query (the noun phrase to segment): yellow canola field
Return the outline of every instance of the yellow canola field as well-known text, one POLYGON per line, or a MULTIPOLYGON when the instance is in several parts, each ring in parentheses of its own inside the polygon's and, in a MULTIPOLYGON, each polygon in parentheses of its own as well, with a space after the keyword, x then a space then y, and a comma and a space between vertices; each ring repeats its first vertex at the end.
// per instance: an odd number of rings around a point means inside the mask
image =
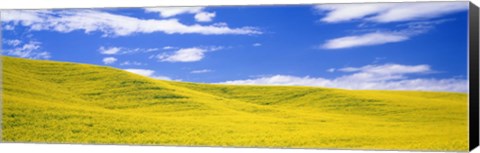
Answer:
POLYGON ((113 68, 92 65, 62 62, 31 60, 2 56, 3 68, 2 92, 3 104, 3 120, 2 140, 8 142, 75 143, 189 146, 269 147, 278 148, 320 148, 343 149, 463 151, 468 151, 468 141, 467 94, 462 93, 405 91, 381 91, 349 90, 313 87, 283 86, 258 86, 218 85, 156 80, 113 68))

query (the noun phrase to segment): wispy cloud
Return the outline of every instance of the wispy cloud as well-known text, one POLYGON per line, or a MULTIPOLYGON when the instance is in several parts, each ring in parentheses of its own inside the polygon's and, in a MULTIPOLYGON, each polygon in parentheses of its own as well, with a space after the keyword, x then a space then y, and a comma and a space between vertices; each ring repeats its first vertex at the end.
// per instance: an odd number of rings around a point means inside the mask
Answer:
POLYGON ((199 74, 212 72, 212 70, 206 69, 203 69, 199 70, 194 70, 189 73, 195 74, 199 74))
POLYGON ((434 72, 432 71, 429 65, 415 65, 409 66, 411 65, 389 64, 382 65, 368 65, 361 67, 349 67, 338 69, 338 71, 345 72, 353 72, 353 74, 340 77, 339 79, 343 80, 360 81, 366 81, 370 82, 379 81, 388 81, 402 79, 406 79, 408 74, 425 74, 434 72))
POLYGON ((166 50, 177 49, 177 47, 169 46, 164 46, 162 49, 166 50))
POLYGON ((415 3, 381 3, 359 4, 329 4, 319 5, 314 8, 321 12, 326 12, 326 15, 320 20, 323 22, 334 23, 351 21, 356 20, 360 20, 370 22, 384 23, 393 22, 408 21, 435 18, 447 14, 463 11, 468 9, 468 2, 419 2, 415 3))
POLYGON ((4 28, 1 30, 13 30, 16 28, 12 25, 5 24, 2 28, 4 28))
POLYGON ((119 51, 120 53, 120 48, 118 47, 112 47, 108 48, 101 46, 99 49, 100 53, 102 54, 109 55, 113 55, 118 53, 119 51))
POLYGON ((201 22, 211 22, 216 15, 216 13, 202 12, 201 13, 197 13, 194 17, 196 21, 201 22))
POLYGON ((4 41, 6 44, 7 45, 14 47, 15 47, 21 44, 23 42, 17 39, 12 39, 14 40, 4 40, 4 41))
POLYGON ((3 42, 3 54, 20 57, 22 58, 39 59, 47 59, 51 58, 50 52, 44 51, 42 51, 41 42, 37 41, 30 40, 26 42, 21 42, 23 41, 15 39, 13 40, 5 39, 3 42))
POLYGON ((214 12, 206 12, 204 7, 159 7, 157 8, 146 8, 145 10, 146 12, 150 12, 159 13, 160 17, 166 18, 176 16, 182 14, 194 14, 194 17, 197 22, 211 22, 216 15, 216 13, 214 12))
POLYGON ((263 45, 260 43, 255 43, 253 44, 252 45, 252 46, 257 47, 259 47, 263 45))
POLYGON ((429 31, 435 27, 435 25, 444 23, 453 20, 449 19, 440 19, 442 20, 422 21, 410 22, 402 24, 397 25, 396 28, 400 28, 399 30, 389 31, 378 31, 372 32, 356 35, 352 35, 335 38, 328 40, 320 46, 320 48, 327 49, 339 49, 356 47, 367 46, 380 45, 390 43, 395 43, 404 41, 408 40, 412 37, 425 33, 429 31))
POLYGON ((116 47, 107 47, 101 46, 98 50, 101 54, 108 55, 119 55, 124 54, 141 53, 145 53, 149 52, 158 51, 161 49, 157 48, 134 48, 116 47))
POLYGON ((185 49, 180 49, 176 51, 172 54, 162 53, 164 54, 160 54, 156 57, 161 61, 166 62, 194 62, 199 61, 204 58, 204 55, 207 50, 200 48, 183 48, 185 49))
POLYGON ((332 73, 336 71, 336 69, 334 68, 330 68, 325 71, 332 73))
POLYGON ((373 32, 375 33, 369 33, 361 35, 346 36, 329 40, 321 46, 322 48, 329 49, 335 49, 348 48, 361 46, 365 46, 378 45, 388 43, 398 42, 407 40, 409 37, 405 35, 401 34, 391 33, 377 32, 373 32))
POLYGON ((423 75, 434 71, 427 65, 411 65, 389 64, 383 65, 368 65, 361 67, 352 67, 342 68, 338 70, 345 73, 351 73, 336 78, 330 79, 319 77, 315 77, 305 76, 303 77, 287 75, 283 75, 263 76, 255 79, 237 80, 221 82, 219 84, 239 84, 262 85, 282 85, 305 86, 314 86, 338 88, 353 89, 368 89, 391 90, 414 90, 437 91, 468 92, 468 81, 464 79, 450 78, 445 79, 423 78, 410 78, 409 75, 423 75))
POLYGON ((204 7, 157 7, 155 8, 145 8, 145 11, 148 12, 159 13, 160 17, 166 18, 171 17, 182 14, 194 14, 199 13, 203 11, 204 7))
POLYGON ((359 4, 332 4, 318 5, 314 8, 325 16, 319 21, 329 23, 349 22, 356 21, 363 21, 358 28, 362 29, 366 24, 371 23, 377 24, 395 22, 404 22, 391 28, 393 30, 383 30, 377 29, 373 32, 369 32, 361 34, 353 34, 336 38, 330 39, 321 45, 320 48, 327 49, 336 49, 349 48, 363 46, 369 46, 400 42, 408 40, 412 37, 425 33, 434 28, 436 24, 440 24, 451 20, 449 19, 440 19, 436 20, 433 18, 438 18, 448 14, 468 10, 468 2, 419 2, 415 3, 381 3, 359 4))
POLYGON ((164 53, 156 55, 155 58, 162 62, 196 62, 201 60, 205 57, 205 53, 210 51, 214 51, 222 49, 224 47, 220 47, 217 46, 213 47, 200 47, 182 48, 177 50, 172 53, 164 53))
POLYGON ((122 66, 137 66, 146 65, 148 64, 136 61, 125 61, 119 64, 122 66))
POLYGON ((410 65, 390 64, 385 64, 383 65, 368 65, 361 67, 346 67, 338 69, 338 71, 345 72, 364 72, 380 74, 398 74, 417 73, 425 73, 430 72, 432 71, 429 65, 421 64, 423 65, 416 65, 410 66, 410 65))
POLYGON ((123 69, 126 71, 137 74, 148 77, 161 80, 173 80, 169 77, 160 75, 155 75, 155 71, 154 70, 146 69, 123 69))
POLYGON ((10 10, 8 11, 2 11, 2 17, 1 21, 5 23, 4 26, 21 25, 27 27, 31 30, 35 31, 46 30, 66 33, 78 30, 82 30, 86 33, 97 32, 103 33, 103 36, 126 36, 138 33, 147 33, 162 32, 166 34, 192 34, 215 35, 231 34, 242 35, 260 34, 263 33, 256 28, 248 26, 239 28, 231 28, 224 24, 200 25, 198 24, 188 25, 181 23, 176 19, 143 19, 127 16, 114 14, 106 12, 90 10, 49 11, 19 10, 10 10))
POLYGON ((117 60, 117 58, 113 57, 104 57, 106 58, 102 58, 104 59, 102 60, 104 64, 108 64, 106 65, 111 64, 112 64, 116 62, 117 60))

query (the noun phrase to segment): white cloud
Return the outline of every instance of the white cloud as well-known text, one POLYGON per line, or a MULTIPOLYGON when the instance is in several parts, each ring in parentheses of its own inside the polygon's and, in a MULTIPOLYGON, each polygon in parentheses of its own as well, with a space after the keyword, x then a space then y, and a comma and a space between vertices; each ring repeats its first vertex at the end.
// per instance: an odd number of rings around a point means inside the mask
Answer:
POLYGON ((104 64, 112 64, 116 62, 117 60, 117 58, 113 57, 104 57, 106 58, 102 58, 104 59, 102 60, 104 64))
POLYGON ((315 7, 318 11, 323 12, 327 12, 325 17, 322 18, 321 21, 331 23, 343 22, 355 20, 359 20, 383 23, 393 22, 408 21, 426 19, 430 19, 438 17, 447 14, 468 10, 468 2, 418 2, 416 3, 382 3, 360 4, 331 4, 319 5, 315 7))
POLYGON ((199 12, 201 13, 197 13, 194 17, 197 22, 211 22, 216 15, 216 13, 212 12, 214 13, 206 12, 199 12))
POLYGON ((262 44, 260 43, 255 43, 253 44, 252 45, 252 46, 257 47, 262 46, 262 44))
POLYGON ((147 52, 151 52, 161 50, 158 48, 151 48, 145 49, 137 48, 133 50, 137 52, 140 51, 147 52))
POLYGON ((118 47, 112 47, 108 48, 101 46, 99 49, 100 53, 102 54, 109 55, 113 55, 117 54, 120 50, 120 48, 118 47))
POLYGON ((45 51, 41 51, 41 43, 37 41, 29 41, 25 43, 19 40, 6 40, 5 42, 5 46, 3 46, 3 53, 7 55, 15 56, 23 58, 38 59, 48 59, 51 57, 50 53, 45 51))
POLYGON ((206 69, 203 69, 199 70, 194 70, 189 73, 196 74, 207 73, 212 72, 212 70, 206 69))
POLYGON ((194 62, 199 61, 204 58, 204 54, 207 50, 199 48, 184 48, 186 49, 181 49, 172 54, 166 54, 166 53, 158 55, 157 57, 160 61, 169 62, 194 62))
POLYGON ((380 45, 381 44, 391 43, 404 41, 409 39, 410 38, 406 35, 399 33, 394 33, 376 32, 372 32, 374 33, 369 33, 361 35, 348 36, 337 38, 336 38, 329 40, 321 46, 322 48, 329 49, 335 49, 348 48, 362 46, 380 45))
POLYGON ((148 77, 161 80, 173 80, 170 77, 158 75, 154 75, 155 73, 155 71, 154 70, 144 69, 123 69, 126 71, 137 74, 148 77))
POLYGON ((338 49, 365 46, 369 46, 406 41, 412 37, 427 32, 433 28, 435 24, 439 24, 452 20, 450 19, 431 20, 433 19, 448 14, 468 10, 468 2, 420 2, 418 3, 381 3, 359 4, 333 4, 317 5, 314 9, 326 14, 321 20, 322 22, 333 23, 355 21, 364 21, 359 25, 361 27, 370 22, 379 23, 402 22, 407 22, 409 23, 397 25, 396 28, 403 28, 403 29, 391 31, 381 31, 345 36, 328 40, 319 48, 328 49, 338 49))
POLYGON ((435 27, 435 25, 440 24, 454 20, 450 19, 441 19, 439 20, 425 21, 409 22, 404 24, 400 24, 395 27, 403 28, 396 31, 382 31, 372 32, 358 35, 342 36, 344 37, 335 38, 328 40, 320 46, 320 48, 329 49, 338 49, 355 47, 366 46, 379 45, 383 44, 400 42, 405 41, 409 39, 414 36, 427 32, 435 27))
POLYGON ((429 65, 412 65, 414 66, 395 64, 385 64, 383 65, 368 65, 361 67, 348 67, 339 69, 338 71, 345 72, 354 72, 353 74, 344 76, 336 78, 342 80, 347 80, 356 81, 354 80, 363 81, 387 81, 392 80, 403 79, 407 78, 406 74, 425 74, 433 72, 429 65))
POLYGON ((341 22, 350 21, 354 19, 359 19, 368 15, 380 12, 381 11, 387 9, 387 6, 393 5, 389 3, 373 3, 371 4, 329 4, 319 5, 315 6, 315 9, 322 12, 326 11, 328 13, 321 20, 321 21, 330 23, 341 22))
POLYGON ((153 57, 156 58, 162 62, 194 62, 202 60, 204 57, 206 52, 212 51, 216 51, 225 48, 221 46, 214 46, 210 47, 200 47, 182 48, 172 53, 165 53, 159 54, 153 57))
POLYGON ((147 64, 135 61, 125 61, 119 64, 122 66, 133 66, 131 65, 136 66, 147 65, 147 64))
POLYGON ((176 49, 176 47, 170 46, 166 46, 162 48, 165 50, 176 49))
POLYGON ((182 24, 176 19, 164 19, 160 20, 154 19, 143 19, 93 10, 80 10, 58 11, 45 11, 23 10, 10 10, 8 11, 2 11, 2 17, 1 21, 5 23, 5 25, 21 25, 27 27, 31 30, 35 31, 46 30, 66 33, 78 30, 82 30, 86 33, 96 32, 100 32, 104 34, 104 36, 126 36, 137 33, 147 33, 162 32, 168 34, 196 34, 211 35, 234 34, 240 35, 261 34, 262 32, 258 31, 257 28, 251 27, 231 28, 224 24, 202 25, 197 24, 189 25, 182 24))
POLYGON ((303 77, 299 77, 284 75, 273 75, 275 76, 262 77, 254 79, 240 80, 222 82, 219 84, 239 84, 260 85, 295 85, 314 86, 325 86, 329 81, 328 79, 320 78, 303 77))
POLYGON ((209 22, 213 20, 213 19, 216 15, 216 13, 212 12, 205 12, 204 9, 206 8, 202 7, 160 7, 158 8, 146 8, 145 10, 146 12, 150 12, 159 13, 160 17, 166 18, 176 16, 182 14, 195 14, 194 17, 197 22, 209 22))
POLYGON ((158 48, 133 48, 115 47, 106 47, 102 46, 97 50, 99 50, 101 54, 110 55, 116 55, 125 54, 138 53, 142 52, 144 53, 156 51, 161 50, 158 48))
POLYGON ((159 13, 160 16, 164 18, 172 17, 177 15, 184 14, 194 14, 199 13, 203 11, 204 7, 159 7, 157 8, 146 8, 145 10, 146 12, 150 12, 159 13))
POLYGON ((361 67, 347 67, 339 69, 338 71, 347 72, 366 72, 370 73, 387 74, 398 74, 417 73, 425 73, 430 72, 432 71, 429 65, 424 65, 426 64, 420 65, 414 65, 414 66, 395 64, 386 64, 382 65, 368 65, 361 67))
POLYGON ((338 71, 349 72, 353 73, 330 79, 319 77, 311 77, 307 76, 303 77, 284 75, 264 76, 253 79, 228 81, 219 83, 222 84, 239 84, 262 85, 283 85, 306 86, 314 86, 338 88, 353 89, 363 89, 394 90, 414 90, 437 91, 468 92, 468 81, 463 79, 449 78, 445 79, 423 78, 410 78, 406 75, 419 75, 432 72, 429 65, 415 65, 411 66, 407 65, 391 64, 386 64, 384 65, 370 65, 359 67, 342 68, 338 71))
POLYGON ((13 30, 16 28, 12 25, 5 24, 3 27, 3 30, 13 30))
POLYGON ((326 71, 331 73, 336 71, 336 69, 334 68, 329 68, 331 69, 327 69, 326 71))
POLYGON ((12 39, 14 40, 4 40, 4 41, 6 44, 7 45, 15 47, 21 44, 23 42, 17 39, 12 39))

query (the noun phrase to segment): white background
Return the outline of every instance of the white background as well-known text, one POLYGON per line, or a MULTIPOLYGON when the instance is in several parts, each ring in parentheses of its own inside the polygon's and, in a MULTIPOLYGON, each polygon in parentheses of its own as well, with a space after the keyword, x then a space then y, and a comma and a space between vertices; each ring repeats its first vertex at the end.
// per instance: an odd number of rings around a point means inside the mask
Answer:
MULTIPOLYGON (((136 7, 159 6, 193 6, 232 5, 247 5, 270 4, 301 4, 324 3, 370 2, 397 2, 420 1, 429 1, 427 0, 340 0, 254 0, 196 0, 0 0, 0 9, 30 9, 53 8, 81 8, 104 7, 136 7)), ((128 153, 132 152, 139 153, 157 153, 161 152, 176 153, 192 152, 207 153, 218 153, 222 152, 245 153, 245 152, 252 153, 261 152, 284 153, 294 152, 297 153, 316 153, 320 152, 325 153, 387 153, 408 152, 414 153, 414 151, 362 151, 340 150, 299 149, 277 149, 255 148, 231 148, 209 147, 177 147, 153 146, 95 145, 61 144, 36 144, 14 143, 0 143, 0 152, 4 153, 17 152, 34 152, 57 153, 103 153, 107 152, 124 153, 128 153)), ((480 6, 480 0, 471 0, 478 6, 480 6)), ((480 153, 480 149, 478 148, 472 153, 480 153)), ((438 1, 455 1, 453 0, 435 0, 438 1)))

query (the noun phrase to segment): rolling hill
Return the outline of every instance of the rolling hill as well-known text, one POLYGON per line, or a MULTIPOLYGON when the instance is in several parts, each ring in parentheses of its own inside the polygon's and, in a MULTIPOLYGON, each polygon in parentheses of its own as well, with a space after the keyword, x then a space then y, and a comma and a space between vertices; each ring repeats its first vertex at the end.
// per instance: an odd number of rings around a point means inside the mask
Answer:
POLYGON ((3 120, 2 139, 6 142, 76 143, 152 145, 211 146, 298 148, 325 148, 362 149, 468 151, 468 141, 467 94, 462 93, 405 91, 381 91, 349 90, 313 87, 217 85, 157 80, 109 67, 72 63, 24 59, 2 56, 3 68, 2 90, 3 110, 3 120))

